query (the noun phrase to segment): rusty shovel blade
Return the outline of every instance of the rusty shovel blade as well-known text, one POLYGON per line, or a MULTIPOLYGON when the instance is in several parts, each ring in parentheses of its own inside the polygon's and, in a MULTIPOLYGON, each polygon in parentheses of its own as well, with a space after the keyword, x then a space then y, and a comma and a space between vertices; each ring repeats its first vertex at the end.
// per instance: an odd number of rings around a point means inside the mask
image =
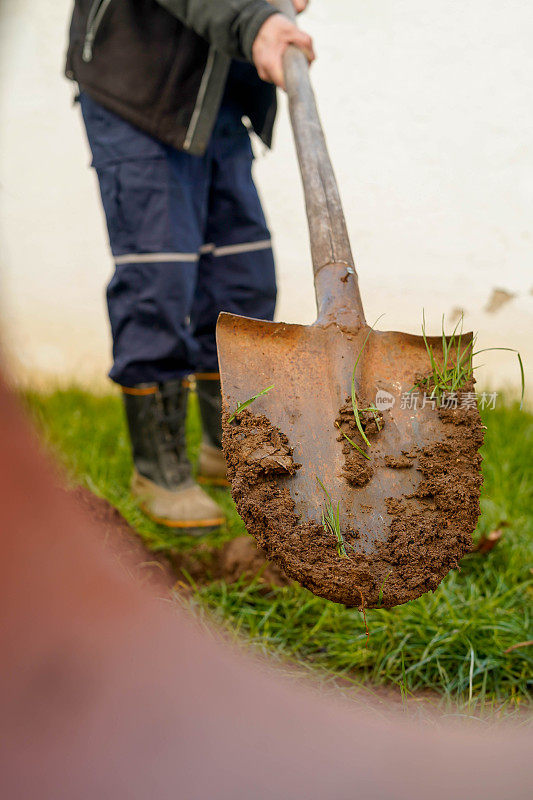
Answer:
MULTIPOLYGON (((352 606, 394 606, 434 588, 469 548, 479 509, 481 427, 476 405, 458 409, 434 408, 431 402, 414 407, 410 393, 419 378, 431 372, 424 338, 401 333, 373 331, 366 323, 344 215, 303 53, 290 45, 283 55, 284 76, 307 211, 318 318, 313 326, 265 322, 224 313, 219 316, 217 338, 225 414, 224 442, 233 495, 246 525, 263 549, 286 573, 320 596, 352 606), (273 385, 271 389, 231 421, 237 406, 273 385), (365 432, 358 408, 372 414, 365 432), (349 411, 353 372, 356 414, 349 411), (370 407, 375 404, 382 414, 382 424, 370 407)), ((272 0, 279 10, 294 20, 294 8, 290 0, 272 0)), ((430 339, 435 359, 443 359, 442 340, 430 339)), ((472 337, 462 335, 463 349, 472 337)))
MULTIPOLYGON (((275 484, 289 491, 299 526, 322 526, 325 498, 317 479, 323 483, 338 510, 342 530, 356 533, 348 561, 364 561, 364 577, 355 572, 350 580, 347 560, 338 558, 338 566, 347 580, 325 579, 323 587, 305 563, 298 564, 298 549, 280 541, 278 518, 266 522, 258 539, 269 555, 290 575, 318 594, 351 605, 392 605, 409 600, 436 586, 451 566, 445 552, 439 560, 419 552, 421 546, 431 549, 426 529, 424 543, 415 541, 423 518, 431 526, 437 548, 457 535, 468 537, 472 530, 451 531, 449 509, 439 510, 434 495, 415 496, 424 480, 421 460, 436 446, 445 448, 447 461, 460 461, 462 456, 449 432, 454 423, 442 418, 431 402, 417 401, 412 392, 416 378, 429 372, 429 360, 424 338, 404 333, 373 331, 366 324, 353 334, 334 325, 301 325, 260 321, 225 313, 220 315, 217 332, 224 407, 233 412, 238 405, 273 384, 273 389, 260 397, 248 408, 255 415, 262 415, 287 436, 295 462, 302 465, 292 474, 274 476, 275 484), (383 429, 371 439, 370 455, 373 475, 365 485, 353 486, 344 477, 343 442, 335 425, 340 409, 350 396, 353 367, 360 352, 355 381, 357 395, 375 403, 383 415, 383 429), (397 514, 395 505, 402 504, 407 515, 407 537, 398 564, 387 556, 397 514), (408 469, 395 467, 409 456, 408 469)), ((438 338, 428 339, 436 354, 443 343, 438 338)), ((477 422, 477 408, 471 412, 470 424, 477 422)), ((477 471, 478 464, 461 466, 477 471)), ((332 559, 336 556, 332 539, 332 559)), ((253 521, 248 526, 255 533, 253 521)))

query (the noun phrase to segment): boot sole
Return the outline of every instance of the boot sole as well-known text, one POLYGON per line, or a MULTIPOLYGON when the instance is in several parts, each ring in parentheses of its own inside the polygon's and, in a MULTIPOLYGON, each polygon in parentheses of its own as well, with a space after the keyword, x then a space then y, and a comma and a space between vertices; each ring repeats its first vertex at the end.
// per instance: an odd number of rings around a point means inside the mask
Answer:
POLYGON ((185 528, 194 529, 215 528, 219 527, 225 523, 225 518, 223 517, 199 520, 186 520, 184 521, 158 517, 149 512, 149 511, 143 504, 139 503, 139 506, 145 515, 158 524, 168 527, 175 528, 185 528))
POLYGON ((210 477, 206 476, 198 475, 196 479, 198 483, 205 485, 210 485, 224 487, 230 487, 231 485, 229 481, 225 478, 219 477, 210 477))

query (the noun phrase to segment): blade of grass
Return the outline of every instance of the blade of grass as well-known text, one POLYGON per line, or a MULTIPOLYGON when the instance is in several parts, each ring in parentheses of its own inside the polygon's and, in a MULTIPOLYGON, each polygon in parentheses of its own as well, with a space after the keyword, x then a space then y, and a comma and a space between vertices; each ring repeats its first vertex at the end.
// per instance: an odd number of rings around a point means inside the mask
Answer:
POLYGON ((261 396, 265 395, 268 392, 272 389, 274 385, 271 385, 257 394, 248 399, 242 403, 238 404, 233 415, 229 418, 228 423, 232 422, 238 414, 250 405, 261 396))
POLYGON ((316 476, 317 480, 327 497, 326 504, 326 514, 322 513, 322 524, 327 533, 331 533, 335 537, 337 545, 337 554, 341 557, 348 557, 346 550, 344 541, 340 527, 340 503, 337 503, 336 509, 334 509, 330 494, 320 479, 316 476))
POLYGON ((369 455, 360 447, 345 433, 341 430, 340 425, 336 422, 335 424, 339 429, 341 433, 350 444, 362 455, 367 459, 371 460, 369 455))
POLYGON ((518 359, 520 372, 521 376, 521 391, 520 410, 524 409, 523 408, 523 404, 525 392, 525 375, 523 363, 520 352, 513 348, 501 347, 494 347, 490 348, 484 348, 477 351, 473 353, 473 357, 479 354, 479 353, 498 350, 512 352, 516 353, 518 359))
POLYGON ((393 570, 391 569, 385 578, 381 585, 378 596, 378 607, 380 607, 382 602, 383 596, 384 586, 386 582, 392 573, 393 570))
POLYGON ((515 348, 497 347, 474 350, 478 335, 474 334, 466 346, 462 347, 463 337, 463 314, 459 319, 450 336, 445 336, 444 315, 441 322, 442 334, 442 368, 440 365, 428 340, 426 329, 425 311, 423 309, 422 320, 422 335, 430 363, 431 375, 420 380, 411 388, 410 393, 416 388, 429 387, 430 378, 433 382, 433 388, 430 395, 430 399, 436 399, 440 406, 444 394, 453 393, 473 377, 474 370, 478 368, 473 366, 473 358, 480 353, 495 350, 507 351, 517 353, 521 378, 521 395, 520 408, 522 410, 525 392, 525 376, 523 362, 520 354, 515 348), (449 364, 450 356, 454 350, 455 358, 453 362, 449 364))

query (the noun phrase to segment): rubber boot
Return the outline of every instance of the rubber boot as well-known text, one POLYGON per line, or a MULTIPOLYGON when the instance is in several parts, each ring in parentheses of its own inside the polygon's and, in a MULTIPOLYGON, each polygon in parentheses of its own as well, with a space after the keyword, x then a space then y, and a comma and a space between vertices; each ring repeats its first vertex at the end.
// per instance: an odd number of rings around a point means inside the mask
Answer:
POLYGON ((143 511, 156 522, 170 527, 187 529, 188 534, 199 535, 207 528, 217 527, 225 521, 219 506, 193 481, 191 465, 186 455, 185 438, 185 425, 188 391, 179 380, 158 384, 141 384, 131 388, 123 387, 123 395, 134 463, 134 470, 131 487, 143 511))
POLYGON ((198 464, 198 473, 197 480, 201 483, 207 483, 220 486, 229 486, 226 473, 226 464, 222 447, 221 408, 222 404, 220 379, 218 373, 205 373, 200 376, 196 376, 196 385, 203 431, 198 464))

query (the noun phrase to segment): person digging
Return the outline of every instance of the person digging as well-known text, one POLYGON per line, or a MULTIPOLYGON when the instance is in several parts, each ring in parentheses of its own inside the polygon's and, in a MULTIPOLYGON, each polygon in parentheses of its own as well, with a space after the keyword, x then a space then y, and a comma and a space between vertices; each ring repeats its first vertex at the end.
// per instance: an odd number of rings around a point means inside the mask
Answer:
MULTIPOLYGON (((113 365, 109 375, 122 389, 134 465, 132 491, 146 514, 159 523, 198 534, 225 521, 220 507, 194 482, 185 446, 185 425, 190 375, 194 373, 203 431, 198 468, 199 480, 225 484, 225 463, 221 445, 221 399, 215 333, 216 320, 221 311, 272 321, 276 298, 276 282, 270 236, 251 173, 253 157, 248 129, 241 118, 270 148, 276 111, 276 85, 283 87, 282 56, 289 44, 297 45, 311 62, 314 58, 312 39, 265 0, 74 0, 65 75, 79 85, 78 97, 98 179, 115 270, 106 292, 113 343, 113 365)), ((305 8, 308 0, 292 0, 297 13, 305 8)))

